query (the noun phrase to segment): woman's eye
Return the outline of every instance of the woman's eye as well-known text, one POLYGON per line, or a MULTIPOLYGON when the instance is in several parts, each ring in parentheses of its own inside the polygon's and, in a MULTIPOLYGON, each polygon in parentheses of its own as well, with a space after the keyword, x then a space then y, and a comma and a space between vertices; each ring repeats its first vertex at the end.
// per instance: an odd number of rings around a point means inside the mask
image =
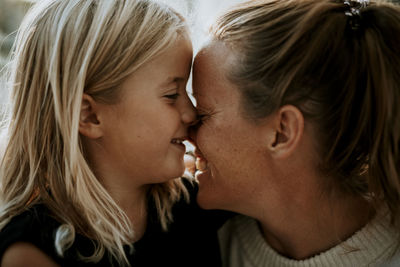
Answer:
POLYGON ((204 122, 209 116, 208 114, 198 114, 197 117, 197 121, 200 123, 204 122))
POLYGON ((165 97, 172 100, 176 100, 180 95, 179 93, 176 93, 167 95, 163 96, 165 97))

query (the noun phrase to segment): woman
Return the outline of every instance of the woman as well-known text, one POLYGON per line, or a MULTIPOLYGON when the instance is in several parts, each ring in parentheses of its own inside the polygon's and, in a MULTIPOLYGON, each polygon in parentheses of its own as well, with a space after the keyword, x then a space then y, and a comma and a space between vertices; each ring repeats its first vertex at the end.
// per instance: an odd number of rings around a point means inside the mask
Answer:
POLYGON ((201 121, 193 132, 192 137, 197 147, 196 155, 200 187, 197 201, 205 209, 224 209, 243 214, 230 219, 219 232, 224 266, 380 266, 398 258, 400 208, 400 109, 400 7, 384 2, 317 0, 269 1, 248 1, 222 16, 213 28, 211 40, 195 58, 193 88, 201 121))

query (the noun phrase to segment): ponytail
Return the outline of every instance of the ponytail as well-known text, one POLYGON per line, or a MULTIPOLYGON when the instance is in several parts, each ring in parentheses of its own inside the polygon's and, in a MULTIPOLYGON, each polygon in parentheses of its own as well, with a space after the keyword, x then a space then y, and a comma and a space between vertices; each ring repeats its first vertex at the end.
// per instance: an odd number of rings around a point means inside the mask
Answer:
POLYGON ((400 100, 400 9, 395 10, 385 7, 377 7, 363 14, 364 20, 369 24, 364 36, 368 75, 367 97, 364 105, 372 107, 368 130, 369 129, 371 143, 370 148, 368 167, 370 191, 385 202, 394 217, 392 217, 399 222, 400 212, 400 110, 399 106, 400 100))

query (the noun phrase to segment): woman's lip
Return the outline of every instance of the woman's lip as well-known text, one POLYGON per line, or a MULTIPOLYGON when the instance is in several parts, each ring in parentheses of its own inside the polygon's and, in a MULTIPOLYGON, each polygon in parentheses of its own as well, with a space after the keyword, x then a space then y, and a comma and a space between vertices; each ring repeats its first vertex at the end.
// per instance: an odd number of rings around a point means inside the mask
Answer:
POLYGON ((203 158, 197 157, 196 160, 196 169, 202 172, 206 171, 208 168, 208 162, 203 158))
POLYGON ((205 159, 203 155, 197 147, 194 151, 195 158, 196 157, 201 159, 205 159))

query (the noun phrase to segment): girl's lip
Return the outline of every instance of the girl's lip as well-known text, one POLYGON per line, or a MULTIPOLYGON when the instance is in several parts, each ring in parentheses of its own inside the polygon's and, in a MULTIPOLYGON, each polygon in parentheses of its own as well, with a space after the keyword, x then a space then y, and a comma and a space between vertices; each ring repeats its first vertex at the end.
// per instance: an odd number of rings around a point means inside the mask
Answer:
POLYGON ((183 144, 183 142, 188 141, 188 137, 186 136, 181 137, 173 138, 171 141, 171 143, 178 144, 183 144))

